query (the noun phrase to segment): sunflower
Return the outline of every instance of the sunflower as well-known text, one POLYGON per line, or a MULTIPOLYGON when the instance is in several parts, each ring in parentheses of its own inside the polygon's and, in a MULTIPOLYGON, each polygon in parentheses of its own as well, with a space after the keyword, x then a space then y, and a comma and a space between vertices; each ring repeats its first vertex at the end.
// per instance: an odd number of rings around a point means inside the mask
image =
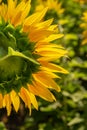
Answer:
POLYGON ((20 105, 20 99, 22 99, 25 104, 25 106, 29 108, 31 114, 31 105, 33 105, 38 111, 38 104, 36 99, 36 95, 50 102, 54 101, 56 100, 54 96, 50 91, 49 89, 53 89, 59 92, 60 88, 55 81, 55 78, 61 78, 57 75, 58 71, 60 73, 68 73, 67 71, 58 65, 53 63, 55 60, 67 54, 67 52, 64 48, 59 45, 52 43, 52 41, 62 37, 64 35, 62 34, 56 33, 55 28, 58 26, 52 24, 53 19, 45 20, 47 21, 42 21, 43 18, 47 11, 47 8, 46 8, 39 12, 37 12, 29 16, 29 12, 31 7, 30 1, 26 1, 22 0, 20 3, 16 0, 7 0, 7 4, 2 2, 1 1, 0 8, 0 108, 6 108, 7 110, 7 114, 10 115, 13 106, 16 113, 19 109, 20 105))
POLYGON ((83 34, 82 32, 83 38, 82 45, 87 44, 87 11, 83 13, 82 21, 85 21, 80 25, 81 27, 82 28, 84 29, 83 34))
POLYGON ((62 8, 62 3, 57 0, 37 0, 38 5, 36 7, 36 11, 40 11, 41 10, 47 6, 50 11, 52 10, 56 12, 57 15, 59 15, 63 13, 64 12, 64 8, 62 8))
POLYGON ((76 2, 80 2, 78 3, 83 4, 87 3, 87 0, 73 0, 76 2))

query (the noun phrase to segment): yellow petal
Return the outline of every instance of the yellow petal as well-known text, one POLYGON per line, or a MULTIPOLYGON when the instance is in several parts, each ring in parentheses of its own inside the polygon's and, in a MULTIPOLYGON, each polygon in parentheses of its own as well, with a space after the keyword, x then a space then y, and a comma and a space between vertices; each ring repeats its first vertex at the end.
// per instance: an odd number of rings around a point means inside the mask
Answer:
POLYGON ((52 79, 48 76, 42 72, 39 72, 39 74, 34 74, 33 76, 36 82, 38 82, 43 86, 47 88, 55 89, 57 92, 60 92, 60 88, 53 79, 52 79))
POLYGON ((4 107, 3 106, 3 98, 1 93, 0 95, 0 108, 4 107))
POLYGON ((58 32, 58 25, 52 25, 47 29, 52 31, 57 30, 58 32))
POLYGON ((3 103, 3 107, 6 107, 7 111, 7 115, 9 116, 11 112, 11 102, 10 95, 6 94, 5 96, 4 94, 3 103))
POLYGON ((50 42, 57 39, 61 38, 65 35, 61 34, 53 34, 49 36, 49 37, 44 39, 43 41, 45 42, 46 40, 46 42, 50 42))
POLYGON ((52 33, 51 31, 42 29, 41 30, 37 29, 39 30, 32 31, 29 35, 30 40, 33 42, 38 42, 38 41, 43 39, 48 36, 52 33))
POLYGON ((31 103, 29 95, 27 89, 26 89, 23 87, 22 87, 20 92, 19 95, 24 102, 27 107, 28 105, 28 107, 30 111, 30 116, 31 114, 31 103))
POLYGON ((68 74, 69 72, 63 68, 58 65, 51 63, 44 62, 42 67, 41 68, 42 70, 54 72, 58 72, 68 74), (43 66, 44 66, 44 67, 43 68, 43 66))
POLYGON ((60 45, 56 44, 51 44, 48 42, 42 42, 38 41, 40 42, 36 43, 36 50, 39 49, 39 50, 43 48, 51 48, 64 49, 64 47, 60 45))
POLYGON ((49 71, 44 71, 42 68, 43 73, 44 73, 49 77, 50 74, 50 78, 57 78, 61 79, 59 76, 54 73, 53 73, 49 71))
POLYGON ((14 24, 16 27, 18 24, 22 24, 24 19, 25 19, 28 14, 30 10, 30 1, 24 2, 26 1, 21 1, 17 6, 15 9, 15 11, 11 21, 13 25, 14 24))
POLYGON ((43 22, 38 23, 37 22, 36 27, 41 28, 46 28, 50 26, 52 24, 53 20, 54 19, 51 19, 47 20, 43 22))
POLYGON ((52 52, 54 53, 57 52, 57 53, 62 53, 63 54, 64 53, 64 54, 68 52, 66 50, 61 49, 60 48, 58 49, 58 48, 53 48, 53 47, 50 47, 50 45, 48 47, 44 45, 44 47, 36 49, 37 52, 39 52, 39 53, 44 53, 45 52, 45 54, 48 54, 46 52, 50 52, 50 53, 52 52), (50 52, 51 51, 51 52, 50 52))
POLYGON ((65 55, 63 54, 58 54, 54 53, 56 54, 49 54, 48 56, 48 54, 42 57, 38 58, 38 62, 43 61, 52 61, 56 60, 61 57, 65 55))
MULTIPOLYGON (((13 18, 11 22, 12 22, 13 25, 14 23, 14 26, 17 26, 20 21, 22 12, 18 12, 14 19, 13 18)), ((21 20, 21 22, 22 22, 22 21, 21 20)))
POLYGON ((10 94, 12 103, 16 112, 18 111, 20 104, 20 100, 16 92, 13 90, 10 94))
POLYGON ((48 89, 38 82, 36 82, 33 84, 36 90, 37 94, 37 96, 39 96, 44 99, 50 102, 53 102, 54 100, 53 96, 54 97, 53 95, 48 89))
POLYGON ((34 107, 38 110, 38 104, 36 99, 34 95, 33 93, 32 95, 32 93, 28 91, 28 94, 30 98, 30 100, 34 107))
POLYGON ((60 45, 47 43, 47 42, 41 42, 43 43, 39 42, 37 48, 35 49, 39 48, 37 49, 48 48, 59 48, 64 49, 64 47, 60 45), (45 45, 43 44, 45 43, 45 45))
POLYGON ((13 16, 16 5, 17 1, 16 3, 16 0, 7 0, 8 2, 8 7, 7 14, 6 18, 9 19, 13 17, 11 16, 13 16))
POLYGON ((17 7, 15 8, 15 11, 13 17, 12 17, 12 22, 13 24, 16 23, 16 21, 18 21, 19 18, 21 17, 22 11, 25 5, 25 2, 24 1, 22 1, 17 5, 17 7), (17 16, 20 16, 20 17, 17 16), (20 15, 19 15, 20 14, 20 15))
POLYGON ((39 20, 40 22, 42 18, 43 18, 47 11, 47 8, 45 8, 45 9, 40 12, 41 13, 35 13, 29 17, 25 19, 24 25, 31 25, 35 23, 35 24, 39 22, 39 20))
POLYGON ((83 45, 87 44, 87 39, 85 39, 82 41, 82 45, 83 45))
POLYGON ((7 12, 7 4, 6 6, 3 2, 1 6, 0 4, 0 15, 2 19, 2 16, 5 20, 6 22, 7 12))
POLYGON ((22 16, 22 20, 21 18, 22 22, 24 18, 25 19, 28 14, 30 10, 31 5, 29 0, 26 2, 25 9, 23 11, 22 16))
POLYGON ((29 91, 35 95, 37 95, 37 91, 33 85, 28 85, 28 87, 29 91))

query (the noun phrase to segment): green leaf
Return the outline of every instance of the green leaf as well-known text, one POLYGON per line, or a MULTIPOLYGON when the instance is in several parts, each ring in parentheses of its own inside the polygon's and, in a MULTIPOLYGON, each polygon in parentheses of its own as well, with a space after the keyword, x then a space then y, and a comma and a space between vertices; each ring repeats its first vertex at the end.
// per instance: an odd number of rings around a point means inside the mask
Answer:
POLYGON ((68 124, 68 126, 70 126, 80 123, 84 121, 84 119, 79 117, 76 117, 72 119, 68 124))
POLYGON ((6 130, 5 126, 3 122, 0 122, 0 130, 6 130))

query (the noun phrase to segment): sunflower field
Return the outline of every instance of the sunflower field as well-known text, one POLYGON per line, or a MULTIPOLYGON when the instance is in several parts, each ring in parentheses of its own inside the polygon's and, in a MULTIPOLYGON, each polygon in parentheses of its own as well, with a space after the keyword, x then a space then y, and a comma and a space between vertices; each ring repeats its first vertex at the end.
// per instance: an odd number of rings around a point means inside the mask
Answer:
POLYGON ((0 130, 87 130, 87 0, 0 0, 0 130))

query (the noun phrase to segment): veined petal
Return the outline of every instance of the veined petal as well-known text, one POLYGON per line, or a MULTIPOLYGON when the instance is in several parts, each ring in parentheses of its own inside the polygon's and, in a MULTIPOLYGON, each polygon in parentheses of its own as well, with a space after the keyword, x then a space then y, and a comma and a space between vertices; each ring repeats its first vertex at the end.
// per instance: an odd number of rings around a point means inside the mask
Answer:
POLYGON ((49 71, 46 71, 42 70, 44 74, 45 73, 48 77, 50 74, 50 78, 57 78, 61 79, 61 77, 60 77, 54 73, 49 71))
POLYGON ((25 104, 27 107, 28 105, 28 107, 30 111, 30 116, 31 114, 31 103, 30 98, 28 92, 28 90, 23 87, 22 87, 20 92, 19 95, 25 104))
POLYGON ((36 44, 39 44, 36 49, 39 48, 37 49, 50 48, 59 48, 64 49, 64 47, 60 45, 55 44, 51 44, 48 42, 49 43, 45 42, 40 42, 36 44), (44 45, 44 43, 45 43, 45 44, 44 45))
POLYGON ((47 8, 44 9, 44 10, 39 13, 36 13, 25 19, 24 26, 26 25, 30 25, 35 24, 41 21, 45 14, 46 14, 47 10, 47 8))
POLYGON ((4 107, 3 106, 3 97, 1 93, 0 95, 0 108, 4 107))
POLYGON ((11 101, 13 105, 16 112, 18 111, 20 104, 20 100, 16 92, 14 90, 10 93, 11 99, 11 101))
POLYGON ((49 48, 53 48, 54 49, 55 48, 60 49, 64 49, 64 47, 60 45, 56 44, 51 44, 48 42, 39 42, 41 41, 37 42, 36 46, 36 50, 37 49, 49 48))
POLYGON ((33 93, 32 94, 29 90, 28 93, 28 94, 30 98, 30 100, 34 107, 38 110, 38 104, 36 98, 33 93))
POLYGON ((67 51, 63 50, 61 50, 57 52, 53 51, 43 51, 39 53, 38 51, 37 54, 39 54, 41 56, 43 57, 38 58, 38 61, 48 61, 46 60, 50 61, 55 60, 67 54, 67 51))
POLYGON ((37 42, 43 39, 51 34, 52 34, 52 32, 48 30, 43 29, 39 30, 39 29, 32 32, 29 34, 29 37, 33 43, 34 42, 36 41, 37 42))
POLYGON ((33 90, 36 91, 36 95, 39 96, 44 99, 48 101, 53 102, 54 100, 54 98, 52 97, 54 97, 52 93, 46 88, 38 82, 34 82, 32 87, 31 88, 29 87, 31 89, 29 89, 33 94, 33 90))
POLYGON ((33 93, 36 97, 38 94, 37 95, 37 91, 34 86, 30 84, 31 85, 28 85, 29 92, 33 93))
POLYGON ((54 89, 58 92, 60 92, 60 88, 53 79, 48 76, 47 75, 42 72, 44 71, 37 73, 39 74, 34 74, 33 76, 36 82, 37 82, 44 86, 44 87, 54 89), (49 80, 46 80, 47 79, 49 80))
POLYGON ((38 58, 38 62, 44 61, 48 61, 48 62, 56 60, 59 58, 64 56, 64 54, 60 54, 54 53, 56 54, 48 54, 44 56, 44 54, 42 57, 38 58))
POLYGON ((38 24, 37 22, 36 27, 41 28, 46 28, 50 26, 52 24, 53 20, 54 19, 50 19, 43 22, 39 23, 38 24))
POLYGON ((19 16, 20 13, 20 18, 22 13, 22 12, 25 6, 25 2, 23 1, 21 1, 20 4, 19 3, 15 9, 15 12, 13 13, 15 13, 12 18, 12 21, 13 25, 15 21, 16 22, 18 17, 16 16, 19 16))
MULTIPOLYGON (((37 96, 43 97, 39 95, 38 94, 37 90, 33 85, 29 85, 28 88, 30 92, 37 96)), ((53 94, 51 95, 53 100, 56 101, 56 100, 53 94)), ((47 101, 48 101, 48 100, 47 99, 47 101)))
POLYGON ((51 27, 50 25, 48 29, 54 31, 57 29, 57 33, 58 31, 58 25, 51 25, 51 27))
POLYGON ((5 22, 6 20, 7 13, 6 15, 7 9, 7 4, 6 6, 3 2, 1 6, 0 4, 0 14, 1 18, 4 17, 5 18, 5 22))
POLYGON ((11 101, 10 96, 11 95, 8 94, 4 95, 3 100, 3 107, 6 107, 7 111, 7 115, 9 116, 11 112, 11 101))
POLYGON ((46 52, 50 52, 50 51, 54 53, 56 52, 59 53, 63 53, 61 54, 66 53, 67 53, 67 51, 59 48, 58 50, 58 48, 54 48, 49 46, 48 47, 46 46, 45 48, 45 44, 43 48, 39 48, 35 50, 40 53, 41 53, 41 54, 45 52, 46 54, 46 52))
POLYGON ((44 39, 43 41, 45 42, 46 40, 46 42, 50 42, 57 39, 61 38, 65 35, 61 34, 53 34, 49 36, 49 37, 44 39))
POLYGON ((6 19, 11 19, 14 13, 15 8, 17 3, 17 0, 7 0, 8 4, 7 15, 6 14, 6 19))
POLYGON ((30 0, 28 0, 26 3, 24 11, 23 10, 21 21, 23 21, 27 16, 29 12, 31 7, 30 0))
POLYGON ((41 70, 49 71, 54 72, 58 72, 67 74, 68 72, 68 71, 61 67, 55 64, 51 63, 43 62, 43 67, 41 67, 41 70))
POLYGON ((46 57, 50 56, 54 57, 53 56, 59 55, 63 55, 67 54, 67 51, 59 49, 52 49, 49 48, 49 50, 44 51, 46 50, 38 52, 38 54, 40 54, 42 56, 46 56, 46 57))
POLYGON ((16 27, 18 24, 22 24, 24 19, 25 19, 28 14, 30 10, 30 1, 24 2, 26 1, 21 1, 20 4, 19 3, 15 9, 15 11, 11 21, 16 27))
POLYGON ((14 19, 11 20, 13 21, 11 21, 14 26, 17 26, 20 21, 22 12, 20 12, 22 11, 18 12, 14 19))

